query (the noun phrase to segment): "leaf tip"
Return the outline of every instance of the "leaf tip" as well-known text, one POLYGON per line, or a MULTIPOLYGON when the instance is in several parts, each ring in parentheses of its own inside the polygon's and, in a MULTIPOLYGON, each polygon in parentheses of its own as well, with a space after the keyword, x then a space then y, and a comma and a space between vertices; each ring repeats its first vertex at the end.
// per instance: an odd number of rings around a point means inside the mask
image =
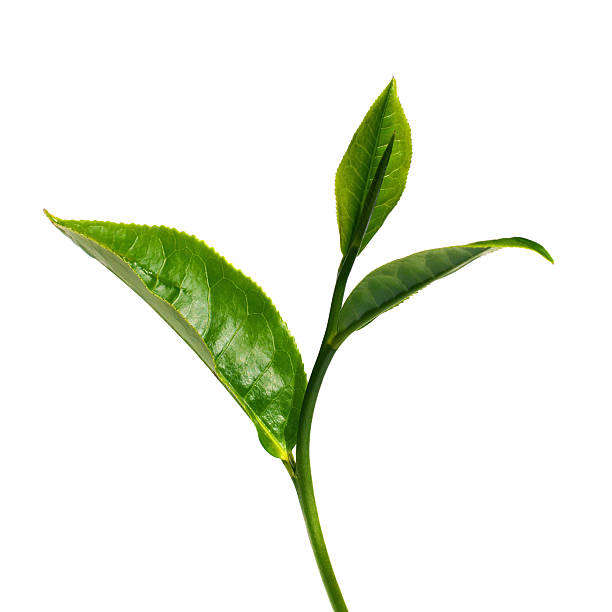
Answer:
POLYGON ((527 249, 539 254, 552 264, 554 264, 554 259, 546 249, 540 244, 527 238, 519 237, 514 237, 510 238, 500 239, 489 241, 483 241, 471 243, 465 246, 481 248, 482 247, 496 249, 507 247, 515 247, 527 249))
POLYGON ((539 254, 552 264, 555 263, 553 258, 547 250, 540 244, 534 241, 528 239, 522 238, 516 238, 517 241, 520 241, 525 248, 528 248, 539 254))
POLYGON ((43 209, 43 212, 48 219, 55 225, 60 221, 60 219, 51 214, 47 209, 43 209))

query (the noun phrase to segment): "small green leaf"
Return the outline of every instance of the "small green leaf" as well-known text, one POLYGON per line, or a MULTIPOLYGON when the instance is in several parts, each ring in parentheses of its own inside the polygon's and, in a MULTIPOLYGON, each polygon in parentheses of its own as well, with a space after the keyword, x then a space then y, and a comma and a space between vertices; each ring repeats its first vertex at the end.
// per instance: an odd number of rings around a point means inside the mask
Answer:
POLYGON ((255 424, 262 445, 273 456, 286 460, 296 442, 299 414, 306 384, 306 377, 299 351, 285 324, 270 300, 257 285, 204 243, 193 236, 162 226, 127 225, 107 222, 62 220, 45 212, 52 223, 84 250, 103 264, 136 292, 182 337, 219 379, 255 424))
POLYGON ((361 245, 362 251, 382 225, 387 216, 397 203, 404 189, 410 164, 412 150, 410 128, 397 96, 395 78, 389 84, 373 104, 355 133, 337 171, 335 185, 338 225, 339 225, 341 250, 344 255, 348 249, 354 229, 364 205, 368 192, 383 154, 394 132, 395 141, 393 150, 381 188, 379 197, 373 211, 367 231, 361 245))
POLYGON ((505 247, 518 247, 535 251, 552 263, 553 259, 545 249, 537 243, 524 238, 516 237, 473 243, 467 245, 442 248, 424 251, 388 263, 368 274, 353 290, 342 307, 339 318, 338 331, 332 343, 337 347, 352 333, 368 324, 382 313, 396 306, 412 295, 432 282, 454 272, 483 255, 505 247))

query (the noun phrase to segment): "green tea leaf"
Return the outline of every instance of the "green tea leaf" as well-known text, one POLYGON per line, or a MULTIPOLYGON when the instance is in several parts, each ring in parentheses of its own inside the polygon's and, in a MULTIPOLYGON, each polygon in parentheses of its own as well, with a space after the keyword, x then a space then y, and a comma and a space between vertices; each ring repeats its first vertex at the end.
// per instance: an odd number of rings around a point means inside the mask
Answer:
POLYGON ((52 223, 84 250, 103 264, 136 292, 182 337, 219 379, 255 424, 262 445, 272 455, 286 460, 296 441, 299 414, 306 384, 306 378, 301 357, 293 338, 270 300, 257 285, 204 243, 193 236, 162 226, 127 225, 107 222, 63 220, 46 213, 52 223))
POLYGON ((537 243, 524 238, 516 237, 473 243, 467 245, 442 248, 424 251, 388 263, 366 275, 346 299, 339 316, 338 331, 332 344, 339 346, 351 333, 365 326, 381 314, 399 304, 418 291, 434 281, 452 273, 485 254, 506 247, 517 247, 531 250, 540 254, 552 263, 553 259, 545 249, 537 243))
POLYGON ((382 225, 387 216, 397 203, 404 189, 410 164, 412 150, 410 128, 397 96, 395 78, 389 84, 373 104, 355 133, 337 171, 335 185, 336 199, 341 251, 345 254, 349 246, 352 235, 380 161, 393 133, 395 133, 395 141, 393 150, 376 205, 373 210, 369 225, 360 250, 364 248, 382 225))

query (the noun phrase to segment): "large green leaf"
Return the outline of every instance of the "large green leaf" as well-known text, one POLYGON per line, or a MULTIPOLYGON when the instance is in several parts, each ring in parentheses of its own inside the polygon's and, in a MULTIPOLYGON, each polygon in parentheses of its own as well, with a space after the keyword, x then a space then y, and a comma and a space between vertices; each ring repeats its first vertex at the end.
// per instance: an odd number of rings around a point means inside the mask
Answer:
POLYGON ((424 251, 388 263, 366 275, 351 293, 342 307, 339 319, 338 330, 333 343, 338 346, 353 332, 363 327, 384 312, 396 306, 415 293, 432 282, 452 273, 485 254, 506 247, 517 247, 531 250, 540 254, 552 263, 553 259, 545 249, 537 243, 524 238, 515 237, 471 243, 467 245, 442 248, 424 251))
POLYGON ((376 205, 373 211, 367 231, 361 245, 362 251, 381 226, 388 215, 397 203, 404 189, 410 164, 412 150, 410 129, 397 95, 395 78, 389 84, 373 104, 355 133, 337 171, 335 183, 335 189, 341 251, 345 254, 349 246, 354 228, 359 217, 379 163, 393 133, 395 133, 395 141, 392 153, 376 205))
POLYGON ((256 284, 200 240, 179 231, 160 226, 129 225, 106 222, 63 220, 46 213, 52 223, 84 250, 103 264, 136 292, 184 339, 224 385, 255 424, 262 444, 275 457, 286 459, 296 442, 298 420, 306 383, 306 377, 299 351, 285 324, 270 300, 256 284))

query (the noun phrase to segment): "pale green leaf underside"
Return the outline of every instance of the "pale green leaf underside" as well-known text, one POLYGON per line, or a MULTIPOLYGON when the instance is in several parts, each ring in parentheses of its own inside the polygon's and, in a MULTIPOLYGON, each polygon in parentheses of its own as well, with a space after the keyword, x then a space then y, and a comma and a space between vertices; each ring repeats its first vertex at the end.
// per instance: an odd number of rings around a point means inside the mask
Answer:
POLYGON ((361 246, 362 251, 382 225, 388 215, 397 203, 404 189, 410 164, 412 150, 410 129, 397 95, 394 78, 372 105, 353 137, 337 171, 335 185, 337 216, 340 235, 341 250, 344 255, 348 248, 353 230, 364 204, 365 199, 384 151, 393 133, 395 133, 395 142, 379 195, 361 246))
POLYGON ((270 300, 257 285, 204 243, 193 236, 162 226, 129 225, 95 221, 69 221, 56 218, 47 213, 52 223, 90 255, 97 259, 140 295, 191 347, 224 385, 255 424, 262 444, 272 455, 285 459, 295 444, 300 410, 306 383, 306 376, 298 349, 286 326, 270 300))
POLYGON ((485 254, 506 247, 517 247, 531 250, 540 254, 552 263, 552 258, 544 248, 537 243, 523 238, 516 237, 473 243, 467 245, 442 248, 424 251, 388 263, 368 274, 354 289, 345 302, 341 310, 335 344, 339 345, 348 335, 366 325, 384 312, 396 306, 415 293, 432 282, 452 273, 485 254))

